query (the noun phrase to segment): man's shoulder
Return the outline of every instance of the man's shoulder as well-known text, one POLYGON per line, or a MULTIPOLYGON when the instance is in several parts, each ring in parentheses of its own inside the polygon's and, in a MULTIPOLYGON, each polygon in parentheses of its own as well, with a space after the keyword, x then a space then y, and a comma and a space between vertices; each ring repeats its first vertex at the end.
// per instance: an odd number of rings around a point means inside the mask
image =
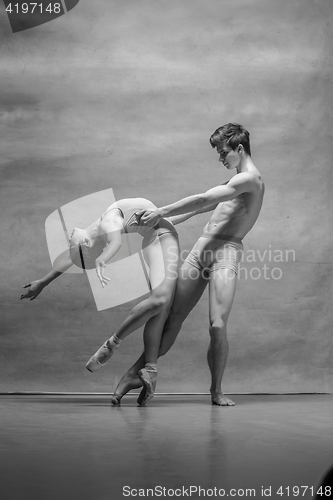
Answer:
POLYGON ((263 185, 263 182, 261 176, 257 174, 253 173, 245 172, 241 172, 243 173, 238 173, 233 176, 228 182, 227 184, 232 185, 242 185, 247 186, 249 190, 255 189, 263 185))

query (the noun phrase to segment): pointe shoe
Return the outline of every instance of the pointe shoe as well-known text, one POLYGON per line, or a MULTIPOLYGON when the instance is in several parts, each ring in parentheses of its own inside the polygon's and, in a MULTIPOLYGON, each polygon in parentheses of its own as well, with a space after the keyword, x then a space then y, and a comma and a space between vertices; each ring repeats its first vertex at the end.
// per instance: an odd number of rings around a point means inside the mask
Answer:
POLYGON ((144 403, 146 396, 146 388, 144 384, 143 387, 137 399, 137 402, 139 406, 146 404, 144 403))
POLYGON ((139 370, 138 375, 140 379, 143 383, 144 387, 139 396, 137 401, 139 405, 143 406, 144 405, 154 397, 154 393, 156 386, 156 377, 152 377, 150 372, 145 368, 139 370), (145 391, 145 394, 142 393, 145 391))
POLYGON ((113 394, 111 398, 111 403, 114 405, 120 405, 121 403, 121 396, 119 396, 115 394, 113 394))
POLYGON ((110 346, 106 343, 109 341, 106 341, 89 360, 86 365, 86 369, 90 371, 90 372, 94 372, 98 370, 103 367, 105 363, 109 360, 114 353, 115 349, 113 346, 108 347, 110 346))

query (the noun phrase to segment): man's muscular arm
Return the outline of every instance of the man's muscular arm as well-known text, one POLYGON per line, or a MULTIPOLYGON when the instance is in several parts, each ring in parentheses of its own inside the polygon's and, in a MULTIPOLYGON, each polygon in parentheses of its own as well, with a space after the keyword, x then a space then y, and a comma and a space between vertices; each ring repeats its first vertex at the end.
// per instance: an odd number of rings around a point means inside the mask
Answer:
POLYGON ((196 210, 185 214, 174 216, 168 217, 167 219, 171 221, 174 225, 176 225, 183 222, 196 215, 214 210, 217 207, 218 203, 214 203, 214 204, 204 208, 200 210, 196 210))
POLYGON ((194 211, 198 213, 211 205, 220 203, 234 198, 245 192, 250 192, 253 188, 253 175, 246 173, 241 173, 236 175, 226 184, 215 187, 203 193, 190 196, 172 204, 157 209, 153 211, 145 211, 141 218, 141 221, 148 226, 155 226, 161 218, 178 215, 194 211))

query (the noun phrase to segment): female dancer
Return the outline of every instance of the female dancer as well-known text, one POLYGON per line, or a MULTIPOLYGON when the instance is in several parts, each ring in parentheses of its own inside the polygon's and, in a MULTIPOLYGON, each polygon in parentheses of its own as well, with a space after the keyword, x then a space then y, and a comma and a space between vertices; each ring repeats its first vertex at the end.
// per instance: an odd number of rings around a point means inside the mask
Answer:
MULTIPOLYGON (((104 365, 127 336, 145 324, 144 335, 145 367, 139 371, 138 375, 144 387, 144 396, 138 399, 139 404, 144 404, 153 397, 157 378, 157 359, 163 328, 172 304, 178 275, 179 247, 177 233, 173 225, 169 219, 163 219, 154 227, 147 227, 140 224, 140 217, 135 213, 144 210, 152 210, 157 209, 153 203, 143 198, 132 198, 121 200, 111 205, 100 218, 84 229, 75 228, 71 234, 69 251, 51 272, 41 279, 31 282, 23 287, 29 289, 20 299, 29 298, 33 301, 48 284, 62 274, 74 264, 87 269, 95 268, 102 286, 107 285, 109 278, 104 275, 106 264, 117 252, 121 246, 121 234, 136 232, 142 236, 142 246, 144 258, 149 268, 149 276, 151 287, 151 292, 150 296, 134 307, 128 316, 116 331, 89 360, 86 367, 89 371, 96 371, 104 365)), ((184 216, 175 217, 177 223, 183 221, 184 216)))

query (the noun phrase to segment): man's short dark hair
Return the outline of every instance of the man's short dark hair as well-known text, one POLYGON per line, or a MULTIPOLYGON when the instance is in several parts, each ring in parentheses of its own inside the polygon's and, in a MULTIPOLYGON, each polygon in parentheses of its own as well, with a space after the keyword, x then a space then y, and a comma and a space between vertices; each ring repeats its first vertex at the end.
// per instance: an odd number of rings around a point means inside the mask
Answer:
POLYGON ((224 141, 234 150, 236 149, 239 144, 242 144, 246 153, 251 157, 250 140, 250 135, 248 131, 241 125, 236 123, 229 123, 220 127, 211 135, 210 140, 210 145, 214 148, 220 143, 224 141))

